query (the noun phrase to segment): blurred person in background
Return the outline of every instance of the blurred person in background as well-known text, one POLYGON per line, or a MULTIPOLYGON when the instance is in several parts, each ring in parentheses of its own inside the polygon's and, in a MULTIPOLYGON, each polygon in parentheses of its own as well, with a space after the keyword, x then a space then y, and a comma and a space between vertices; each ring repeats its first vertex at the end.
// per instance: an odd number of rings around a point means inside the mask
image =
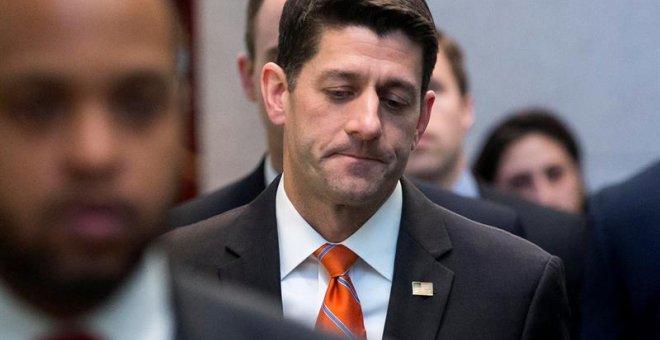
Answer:
POLYGON ((550 110, 539 108, 529 108, 514 112, 494 128, 487 137, 473 167, 473 171, 476 177, 504 191, 512 192, 536 203, 571 213, 581 214, 584 210, 585 198, 585 186, 580 165, 580 150, 575 138, 567 126, 550 110))
MULTIPOLYGON (((279 24, 281 13, 286 0, 250 0, 247 2, 245 36, 246 52, 240 53, 237 59, 237 65, 241 85, 246 98, 254 103, 259 112, 266 133, 267 151, 257 166, 249 173, 238 180, 204 195, 183 203, 172 209, 168 216, 167 225, 169 229, 194 223, 248 203, 261 193, 282 171, 282 128, 271 123, 267 116, 262 99, 260 82, 261 70, 266 63, 274 61, 277 55, 279 24)), ((255 133, 259 129, 255 127, 255 133)))

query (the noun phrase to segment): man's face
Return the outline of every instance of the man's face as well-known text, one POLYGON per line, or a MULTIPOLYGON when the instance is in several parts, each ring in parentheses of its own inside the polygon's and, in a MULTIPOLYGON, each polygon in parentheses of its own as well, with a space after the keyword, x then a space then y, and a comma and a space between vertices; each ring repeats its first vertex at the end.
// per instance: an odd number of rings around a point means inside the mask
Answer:
POLYGON ((20 265, 20 273, 46 285, 66 285, 88 279, 113 281, 125 274, 146 243, 158 234, 158 223, 175 195, 181 155, 181 122, 171 20, 164 3, 158 0, 22 0, 0 1, 0 146, 0 269, 20 265))
POLYGON ((429 86, 436 94, 436 99, 427 129, 421 139, 417 148, 412 154, 406 170, 406 174, 423 179, 436 182, 451 173, 456 167, 463 151, 463 141, 473 122, 473 117, 471 99, 467 96, 462 96, 448 59, 441 49, 438 54, 436 63, 429 86))
POLYGON ((399 31, 380 37, 368 28, 350 26, 345 28, 326 30, 322 32, 317 54, 302 67, 294 90, 283 95, 285 106, 284 142, 285 152, 284 162, 285 176, 292 179, 284 184, 297 187, 293 192, 304 193, 301 197, 312 198, 347 206, 378 205, 388 197, 401 176, 409 155, 425 128, 434 94, 429 90, 421 99, 422 49, 399 31))

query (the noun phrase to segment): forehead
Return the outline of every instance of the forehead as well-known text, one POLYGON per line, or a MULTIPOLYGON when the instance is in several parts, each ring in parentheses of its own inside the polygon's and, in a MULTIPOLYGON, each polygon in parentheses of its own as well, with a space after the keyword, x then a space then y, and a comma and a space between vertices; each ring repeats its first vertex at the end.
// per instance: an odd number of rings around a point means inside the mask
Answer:
POLYGON ((330 27, 322 30, 316 55, 306 64, 314 64, 310 69, 319 70, 336 69, 342 71, 371 74, 386 78, 398 78, 397 81, 406 81, 419 89, 421 85, 422 61, 422 48, 398 29, 381 36, 368 28, 360 26, 348 26, 338 28, 330 27))
POLYGON ((174 63, 174 53, 173 24, 165 3, 160 0, 54 0, 50 1, 34 0, 13 1, 9 0, 0 0, 0 60, 0 71, 7 72, 39 71, 79 73, 92 71, 88 66, 94 64, 98 71, 111 66, 124 66, 121 64, 147 64, 157 60, 174 63))

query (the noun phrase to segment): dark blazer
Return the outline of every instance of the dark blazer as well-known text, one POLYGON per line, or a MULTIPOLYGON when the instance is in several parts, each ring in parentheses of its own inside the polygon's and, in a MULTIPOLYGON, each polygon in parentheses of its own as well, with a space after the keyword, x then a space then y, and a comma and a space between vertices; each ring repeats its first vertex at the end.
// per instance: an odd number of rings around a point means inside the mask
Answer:
MULTIPOLYGON (((561 261, 532 244, 501 230, 476 223, 432 203, 408 181, 403 179, 403 207, 391 293, 384 331, 384 338, 403 339, 567 339, 569 313, 561 261), (433 282, 434 297, 412 296, 411 281, 433 282)), ((277 298, 281 304, 281 296, 278 240, 275 212, 276 181, 250 204, 190 226, 176 229, 164 236, 172 252, 179 261, 195 271, 216 274, 221 282, 231 282, 251 287, 277 298)))
POLYGON ((188 225, 203 220, 248 203, 258 196, 266 187, 264 176, 265 157, 254 170, 244 177, 226 186, 211 193, 183 203, 171 209, 166 220, 166 229, 169 230, 182 226, 188 225))
POLYGON ((177 270, 171 279, 176 325, 176 340, 199 340, 232 339, 240 340, 267 339, 326 339, 325 335, 317 334, 297 324, 283 320, 281 314, 265 300, 260 297, 240 289, 229 287, 218 288, 217 282, 210 282, 197 275, 184 274, 185 271, 177 270))
MULTIPOLYGON (((195 223, 251 202, 255 198, 265 189, 264 175, 265 157, 253 171, 241 179, 211 193, 184 203, 170 210, 166 224, 168 230, 195 223)), ((459 214, 478 222, 497 227, 517 235, 522 236, 521 222, 516 212, 508 207, 490 202, 464 197, 439 188, 431 184, 416 182, 421 191, 433 202, 459 214)))
MULTIPOLYGON (((579 297, 583 281, 584 265, 588 243, 588 230, 586 221, 582 216, 566 213, 538 205, 516 196, 502 192, 480 182, 479 186, 480 194, 483 199, 513 208, 518 214, 521 220, 522 230, 522 237, 540 247, 551 254, 557 256, 562 259, 566 272, 566 283, 574 319, 573 325, 577 326, 579 313, 578 308, 579 297)), ((573 329, 574 335, 577 329, 573 329)))
POLYGON ((582 339, 660 339, 660 161, 639 174, 620 184, 606 188, 595 195, 589 201, 588 211, 593 228, 593 247, 588 263, 583 300, 583 316, 582 339))
POLYGON ((459 195, 447 190, 442 189, 433 184, 418 181, 414 181, 415 186, 433 202, 451 211, 477 222, 496 227, 522 237, 523 233, 523 229, 520 218, 515 210, 503 205, 484 200, 476 199, 459 195))

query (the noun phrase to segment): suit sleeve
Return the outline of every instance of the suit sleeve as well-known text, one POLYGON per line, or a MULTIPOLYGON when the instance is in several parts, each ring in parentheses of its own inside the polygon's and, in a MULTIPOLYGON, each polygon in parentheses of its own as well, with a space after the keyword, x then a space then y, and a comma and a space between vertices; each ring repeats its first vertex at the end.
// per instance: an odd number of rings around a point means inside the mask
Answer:
POLYGON ((570 311, 565 283, 565 278, 563 265, 560 259, 553 256, 547 263, 538 283, 526 319, 522 336, 522 339, 532 340, 545 339, 570 339, 570 311))

